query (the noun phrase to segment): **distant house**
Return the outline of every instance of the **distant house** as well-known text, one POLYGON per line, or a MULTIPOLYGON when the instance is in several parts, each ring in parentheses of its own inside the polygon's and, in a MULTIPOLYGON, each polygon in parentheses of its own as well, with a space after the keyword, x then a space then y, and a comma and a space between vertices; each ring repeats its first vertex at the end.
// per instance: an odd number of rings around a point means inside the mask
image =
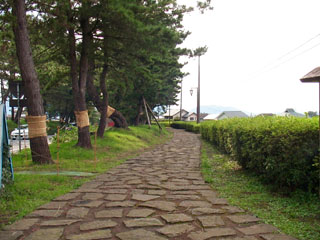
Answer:
POLYGON ((200 113, 200 121, 204 121, 204 118, 208 116, 210 114, 206 113, 200 113))
POLYGON ((197 119, 197 114, 193 112, 191 113, 187 113, 189 114, 184 115, 182 120, 185 121, 196 121, 197 119))
POLYGON ((291 108, 287 108, 283 113, 279 114, 279 116, 294 117, 305 117, 305 115, 300 113, 295 112, 295 110, 291 108))
MULTIPOLYGON (((162 115, 162 118, 166 119, 179 120, 180 118, 180 110, 178 109, 171 109, 170 112, 168 111, 162 115)), ((197 121, 197 114, 193 112, 189 112, 183 109, 181 111, 181 120, 184 121, 197 121)), ((200 121, 203 121, 204 119, 208 114, 206 113, 201 113, 200 116, 200 121)))
POLYGON ((217 117, 221 114, 208 114, 205 118, 204 116, 204 121, 215 120, 217 120, 217 117))
POLYGON ((248 116, 248 115, 241 111, 225 111, 221 113, 215 118, 218 120, 220 120, 228 118, 247 118, 248 116))
MULTIPOLYGON (((165 117, 163 118, 166 119, 180 119, 180 109, 170 109, 170 112, 169 110, 161 116, 165 117)), ((181 113, 182 119, 187 113, 188 115, 188 111, 187 111, 183 109, 182 108, 181 113)))
POLYGON ((277 116, 275 114, 271 113, 260 113, 262 114, 258 114, 257 117, 270 117, 277 116))

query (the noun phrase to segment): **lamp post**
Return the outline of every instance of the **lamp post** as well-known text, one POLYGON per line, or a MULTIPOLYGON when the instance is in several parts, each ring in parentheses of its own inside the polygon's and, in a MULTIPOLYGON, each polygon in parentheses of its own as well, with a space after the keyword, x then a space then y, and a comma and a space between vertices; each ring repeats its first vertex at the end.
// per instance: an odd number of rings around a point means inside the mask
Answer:
POLYGON ((319 112, 318 116, 319 120, 319 140, 318 144, 319 164, 319 199, 320 197, 320 67, 317 67, 307 74, 300 79, 301 82, 304 83, 318 83, 319 85, 319 112))
POLYGON ((200 123, 200 57, 206 53, 208 49, 208 47, 206 46, 202 47, 200 47, 194 50, 193 53, 194 56, 198 56, 198 79, 197 96, 197 123, 200 123))

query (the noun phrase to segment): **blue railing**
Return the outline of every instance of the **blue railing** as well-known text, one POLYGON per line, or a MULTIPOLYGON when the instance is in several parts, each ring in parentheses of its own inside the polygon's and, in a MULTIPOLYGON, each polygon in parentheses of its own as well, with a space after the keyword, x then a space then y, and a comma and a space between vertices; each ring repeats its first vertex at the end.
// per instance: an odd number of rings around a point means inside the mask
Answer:
POLYGON ((10 144, 7 125, 6 116, 6 111, 5 106, 4 104, 0 104, 0 146, 1 150, 0 159, 0 187, 1 189, 3 185, 2 183, 4 179, 3 180, 4 175, 4 171, 8 172, 12 173, 10 177, 13 181, 14 178, 12 162, 12 159, 10 153, 10 149, 8 146, 5 152, 3 147, 11 145, 10 144), (8 161, 10 162, 8 164, 7 160, 8 161), (3 155, 5 154, 6 156, 3 155))

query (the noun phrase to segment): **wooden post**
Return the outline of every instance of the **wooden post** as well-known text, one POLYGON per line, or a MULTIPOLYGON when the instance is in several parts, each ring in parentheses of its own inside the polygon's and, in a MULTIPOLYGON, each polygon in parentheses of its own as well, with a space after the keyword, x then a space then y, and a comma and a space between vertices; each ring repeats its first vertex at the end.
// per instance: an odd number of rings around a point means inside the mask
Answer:
POLYGON ((155 120, 157 124, 160 129, 161 131, 162 129, 162 128, 155 116, 152 111, 152 110, 148 104, 149 103, 146 103, 147 107, 149 110, 151 114, 155 120))
POLYGON ((150 129, 151 125, 150 120, 148 113, 148 110, 146 106, 146 102, 144 96, 143 98, 144 106, 146 114, 149 127, 150 129))
POLYGON ((59 147, 60 149, 59 140, 60 128, 58 125, 57 130, 57 164, 56 162, 57 168, 57 175, 59 175, 59 147))

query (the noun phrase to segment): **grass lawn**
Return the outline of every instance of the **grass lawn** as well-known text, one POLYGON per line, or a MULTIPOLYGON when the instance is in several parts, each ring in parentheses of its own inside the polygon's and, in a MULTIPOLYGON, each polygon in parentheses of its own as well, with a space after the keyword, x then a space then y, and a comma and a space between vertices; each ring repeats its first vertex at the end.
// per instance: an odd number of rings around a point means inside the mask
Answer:
POLYGON ((320 239, 320 201, 317 195, 308 194, 303 192, 296 192, 291 194, 291 196, 285 196, 272 191, 272 186, 268 186, 261 183, 257 177, 242 170, 236 162, 231 160, 229 156, 222 154, 213 147, 207 142, 203 141, 202 148, 202 171, 206 182, 210 183, 213 188, 219 192, 221 197, 228 199, 229 203, 240 207, 248 211, 262 219, 265 223, 272 224, 278 228, 284 233, 295 237, 299 239, 308 240, 320 239))
MULTIPOLYGON (((23 150, 22 152, 13 156, 13 163, 15 174, 15 179, 14 184, 6 186, 4 190, 0 193, 0 230, 5 225, 9 224, 21 218, 40 206, 59 196, 77 188, 85 182, 94 177, 83 177, 48 175, 39 175, 35 174, 27 175, 19 174, 19 171, 56 171, 58 165, 39 165, 32 163, 31 159, 30 150, 23 150)), ((75 147, 76 141, 74 140, 66 143, 60 144, 59 155, 59 171, 66 171, 89 172, 101 173, 124 162, 125 160, 137 155, 143 151, 168 140, 173 135, 164 129, 161 133, 155 125, 150 129, 146 126, 141 126, 137 127, 132 127, 128 130, 118 129, 113 129, 106 131, 104 139, 97 139, 97 143, 96 162, 94 159, 94 150, 83 149, 75 147)), ((57 154, 57 144, 53 142, 50 146, 52 157, 56 162, 57 154)), ((92 144, 94 144, 94 136, 92 136, 92 144)))

